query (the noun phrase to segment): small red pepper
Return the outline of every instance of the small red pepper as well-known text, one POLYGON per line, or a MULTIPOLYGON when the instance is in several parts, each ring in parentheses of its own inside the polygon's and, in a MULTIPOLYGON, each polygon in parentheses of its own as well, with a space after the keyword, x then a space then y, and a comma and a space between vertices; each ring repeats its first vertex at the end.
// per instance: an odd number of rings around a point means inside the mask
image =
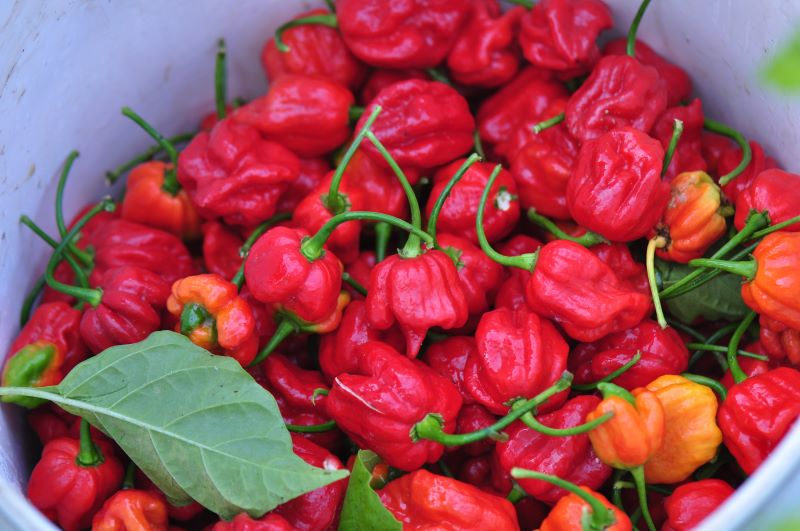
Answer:
MULTIPOLYGON (((462 407, 457 419, 457 426, 456 433, 461 434, 475 432, 487 428, 496 422, 497 418, 484 407, 478 404, 469 404, 462 407)), ((495 441, 490 438, 487 438, 480 441, 465 445, 461 448, 467 455, 476 456, 485 454, 493 449, 495 441)))
POLYGON ((371 66, 399 69, 406 68, 424 68, 435 67, 444 59, 456 40, 468 16, 472 4, 458 0, 440 0, 434 3, 423 0, 413 0, 405 2, 396 2, 389 0, 341 0, 336 5, 336 16, 343 39, 353 54, 371 66))
POLYGON ((732 142, 728 136, 708 131, 703 131, 702 136, 702 153, 707 165, 707 172, 713 175, 720 175, 718 169, 719 162, 723 154, 730 149, 732 142))
MULTIPOLYGON (((368 285, 372 269, 376 266, 377 260, 375 252, 367 250, 360 252, 356 259, 345 265, 345 273, 347 273, 352 281, 363 287, 368 285)), ((350 293, 352 300, 364 300, 365 296, 361 291, 357 291, 352 285, 345 283, 345 288, 350 293)))
MULTIPOLYGON (((575 493, 570 493, 559 500, 542 523, 539 531, 572 531, 585 525, 587 513, 590 509, 590 505, 575 493)), ((631 531, 632 525, 628 516, 621 510, 612 504, 602 495, 586 487, 580 487, 596 499, 613 515, 614 523, 608 527, 603 527, 604 531, 631 531)))
POLYGON ((592 246, 589 250, 613 270, 619 280, 625 282, 634 290, 649 296, 650 294, 650 288, 645 265, 635 261, 627 245, 622 243, 612 243, 608 244, 601 244, 592 246))
POLYGON ((343 183, 347 183, 347 189, 359 189, 363 195, 369 198, 368 205, 371 211, 383 213, 405 219, 408 215, 408 206, 405 191, 393 172, 380 163, 376 162, 362 149, 358 149, 354 154, 344 172, 343 183))
MULTIPOLYGON (((756 176, 747 187, 739 192, 736 202, 736 212, 734 224, 740 231, 744 226, 751 210, 755 210, 760 212, 767 211, 771 224, 778 224, 800 215, 800 175, 788 172, 776 168, 763 171, 756 176)), ((800 232, 800 221, 781 229, 785 231, 800 232)))
POLYGON ((624 127, 610 132, 583 143, 573 173, 568 182, 567 191, 567 204, 571 214, 577 223, 612 241, 625 242, 644 237, 656 224, 667 206, 670 195, 669 184, 661 180, 661 174, 664 152, 659 142, 634 128, 624 127))
POLYGON ((299 203, 303 199, 314 190, 319 187, 323 180, 328 174, 331 168, 330 164, 326 159, 320 158, 300 158, 299 172, 297 178, 291 182, 285 192, 281 195, 277 209, 278 213, 294 211, 299 203))
POLYGON ((413 441, 410 434, 412 428, 430 414, 440 415, 445 433, 453 433, 456 427, 456 418, 463 401, 452 383, 419 361, 407 358, 386 344, 370 341, 353 348, 358 365, 355 370, 337 376, 325 402, 329 415, 350 438, 361 447, 375 451, 391 466, 405 470, 416 470, 426 463, 436 462, 444 453, 444 446, 429 440, 413 441))
POLYGON ((167 505, 162 495, 150 491, 130 489, 125 489, 118 492, 109 498, 95 515, 92 521, 92 531, 167 531, 169 527, 167 505))
POLYGON ((280 515, 273 513, 269 513, 256 520, 252 519, 247 513, 241 513, 235 517, 229 522, 222 520, 212 526, 209 531, 296 531, 296 528, 280 515))
POLYGON ((464 371, 468 358, 477 352, 477 347, 474 338, 467 336, 451 336, 433 343, 425 351, 422 360, 435 371, 452 382, 456 387, 461 395, 465 405, 474 404, 475 400, 469 392, 464 381, 464 371))
MULTIPOLYGON (((495 307, 499 308, 503 307, 513 309, 521 305, 526 305, 525 292, 525 287, 531 275, 529 271, 513 267, 507 269, 507 278, 501 285, 497 293, 495 300, 495 307)), ((521 234, 517 234, 499 246, 499 251, 506 255, 514 256, 533 253, 537 251, 542 245, 539 241, 529 236, 521 234)))
POLYGON ((359 103, 366 106, 371 103, 375 96, 385 88, 398 82, 414 79, 427 81, 431 80, 430 76, 423 70, 419 69, 373 69, 361 89, 359 96, 359 103))
POLYGON ((664 503, 667 516, 667 520, 662 527, 662 531, 689 531, 699 526, 701 522, 717 509, 724 501, 734 493, 734 489, 727 483, 718 479, 706 479, 699 481, 689 482, 677 487, 670 496, 665 499, 664 503))
POLYGON ((201 227, 203 235, 202 251, 205 268, 209 273, 216 274, 227 279, 231 279, 235 276, 241 265, 242 259, 239 253, 244 241, 238 234, 222 223, 214 221, 204 223, 201 227))
POLYGON ((652 135, 660 141, 665 151, 667 150, 672 138, 675 120, 680 120, 683 124, 683 130, 665 175, 670 181, 683 172, 706 171, 708 166, 702 153, 704 117, 701 100, 697 98, 687 105, 668 108, 658 119, 653 128, 652 135))
MULTIPOLYGON (((721 188, 731 203, 736 204, 739 194, 750 187, 753 180, 766 169, 778 168, 778 163, 766 154, 760 144, 754 141, 749 141, 751 152, 751 160, 742 173, 721 188)), ((728 149, 721 154, 718 162, 717 175, 726 175, 735 169, 742 160, 743 153, 740 146, 728 144, 728 149)))
POLYGON ((780 322, 765 316, 761 316, 760 321, 760 342, 766 352, 773 360, 780 361, 785 359, 793 365, 800 365, 800 330, 789 327, 780 322))
POLYGON ((46 404, 28 412, 26 419, 29 426, 36 434, 40 442, 44 445, 55 439, 70 436, 70 429, 75 420, 80 418, 66 412, 53 404, 46 404))

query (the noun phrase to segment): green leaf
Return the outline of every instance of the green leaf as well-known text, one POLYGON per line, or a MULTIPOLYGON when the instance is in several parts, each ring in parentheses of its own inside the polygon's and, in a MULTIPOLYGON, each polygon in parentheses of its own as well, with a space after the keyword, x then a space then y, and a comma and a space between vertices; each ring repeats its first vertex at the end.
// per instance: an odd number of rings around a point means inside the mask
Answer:
POLYGON ((402 531, 402 525, 382 503, 378 495, 373 489, 370 484, 374 467, 381 462, 380 458, 372 451, 360 450, 357 455, 353 467, 340 517, 339 531, 402 531))
POLYGON ((26 393, 51 400, 67 411, 82 417, 111 437, 172 501, 182 504, 195 500, 227 520, 244 511, 256 518, 286 501, 347 476, 344 470, 329 471, 310 466, 293 453, 291 439, 273 397, 266 391, 232 358, 213 355, 191 343, 185 336, 161 330, 140 343, 110 348, 76 366, 58 386, 41 389, 21 388, 26 393))
MULTIPOLYGON (((739 320, 747 314, 748 310, 741 297, 741 278, 727 273, 718 276, 710 281, 687 293, 664 301, 672 316, 683 323, 692 324, 701 318, 712 321, 722 320, 733 321, 739 320)), ((656 271, 660 274, 664 288, 668 287, 687 275, 693 270, 690 266, 656 259, 655 264, 656 271)))
POLYGON ((762 73, 765 81, 785 91, 800 92, 800 31, 793 36, 792 40, 769 61, 762 73))

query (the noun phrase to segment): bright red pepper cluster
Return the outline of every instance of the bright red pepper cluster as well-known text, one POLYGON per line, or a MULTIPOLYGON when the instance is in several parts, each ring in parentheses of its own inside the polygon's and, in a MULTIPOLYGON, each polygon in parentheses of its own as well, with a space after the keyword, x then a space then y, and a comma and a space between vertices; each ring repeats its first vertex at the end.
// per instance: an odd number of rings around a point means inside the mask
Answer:
MULTIPOLYGON (((641 41, 617 39, 600 48, 598 38, 614 21, 602 0, 525 0, 504 11, 496 0, 337 0, 335 14, 321 8, 300 15, 267 41, 260 58, 270 85, 263 96, 231 105, 218 93, 217 108, 190 137, 165 139, 131 110, 124 111, 160 143, 130 166, 124 199, 85 209, 66 225, 57 204, 59 250, 48 263, 41 303, 31 314, 32 293, 2 371, 2 386, 56 385, 79 362, 111 346, 139 342, 156 330, 175 330, 213 354, 235 358, 276 400, 299 457, 315 466, 338 470, 358 448, 374 451, 392 472, 377 497, 405 529, 579 530, 589 517, 597 529, 690 529, 704 519, 767 459, 800 414, 800 175, 781 169, 756 142, 705 116, 688 75, 641 41), (686 314, 695 291, 721 271, 745 279, 733 294, 735 311, 686 314), (646 481, 658 483, 644 505, 632 493, 646 481)), ((28 421, 45 446, 27 487, 30 501, 64 530, 270 529, 335 530, 348 484, 343 480, 286 502, 264 516, 218 520, 198 504, 174 507, 143 474, 121 491, 126 456, 113 442, 78 419, 36 399, 6 396, 30 410, 28 421)))

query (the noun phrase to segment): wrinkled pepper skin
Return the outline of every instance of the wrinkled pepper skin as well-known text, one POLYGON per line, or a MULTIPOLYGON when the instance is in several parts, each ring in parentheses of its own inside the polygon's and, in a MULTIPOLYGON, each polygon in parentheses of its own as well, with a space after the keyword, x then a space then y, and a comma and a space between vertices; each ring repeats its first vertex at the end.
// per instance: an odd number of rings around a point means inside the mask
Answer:
MULTIPOLYGON (((731 203, 736 204, 739 194, 750 187, 753 180, 765 170, 779 167, 777 162, 766 154, 760 144, 750 140, 749 145, 752 153, 750 162, 740 174, 726 185, 722 186, 722 190, 731 203)), ((740 147, 729 142, 728 147, 720 156, 717 169, 717 175, 721 176, 730 172, 739 165, 742 159, 742 151, 740 147)))
POLYGON ((567 77, 572 77, 586 73, 601 56, 596 41, 602 31, 612 27, 613 21, 609 8, 600 0, 543 0, 534 5, 522 18, 519 42, 525 58, 533 65, 558 72, 567 77))
MULTIPOLYGON (((472 146, 475 123, 466 100, 455 89, 443 83, 417 80, 408 80, 396 83, 381 90, 370 103, 356 126, 356 130, 361 130, 376 105, 380 105, 383 109, 374 122, 371 129, 401 168, 426 170, 448 163, 468 151, 472 146)), ((363 148, 378 164, 387 165, 373 144, 364 142, 363 148)), ((418 180, 409 175, 409 179, 413 184, 418 180)))
POLYGON ((154 331, 160 329, 162 312, 169 296, 169 285, 155 273, 138 267, 128 266, 114 268, 106 270, 98 287, 102 290, 102 298, 100 304, 95 308, 86 309, 81 319, 80 330, 82 338, 90 351, 96 354, 112 346, 135 343, 143 340, 154 331))
POLYGON ((715 394, 710 388, 690 381, 679 375, 666 375, 660 377, 647 385, 646 389, 654 393, 661 403, 664 413, 664 442, 644 465, 645 477, 648 483, 675 483, 685 480, 700 466, 711 460, 715 455, 718 447, 722 441, 722 434, 716 423, 718 401, 715 394))
POLYGON ((788 327, 780 322, 765 316, 760 316, 760 342, 770 359, 780 361, 785 359, 790 363, 794 365, 800 365, 800 330, 788 327))
POLYGON ((367 79, 361 88, 358 100, 361 105, 365 106, 369 104, 379 92, 390 85, 403 81, 414 79, 428 81, 432 79, 426 71, 421 69, 374 69, 370 73, 367 79))
POLYGON ((752 474, 763 463, 793 425, 800 413, 800 372, 791 368, 782 367, 749 378, 730 388, 727 398, 719 408, 718 420, 726 447, 730 450, 745 473, 752 474))
POLYGON ((247 513, 241 513, 232 519, 230 522, 221 520, 212 526, 209 531, 294 531, 297 529, 280 515, 273 513, 269 513, 256 520, 252 519, 247 513))
MULTIPOLYGON (((495 307, 500 308, 504 307, 513 309, 521 305, 526 305, 525 292, 525 287, 531 276, 531 272, 516 268, 507 268, 507 278, 501 285, 495 299, 495 307)), ((515 256, 523 254, 536 252, 542 245, 538 240, 529 236, 522 234, 518 234, 498 246, 498 250, 503 254, 511 256, 515 256)))
MULTIPOLYGON (((496 422, 497 418, 481 405, 475 404, 464 405, 459 413, 457 420, 457 428, 456 433, 468 433, 481 430, 487 428, 496 422)), ((490 437, 486 439, 463 446, 462 449, 465 454, 473 456, 483 455, 492 450, 494 446, 494 442, 490 437)))
POLYGON ((242 366, 246 366, 254 359, 257 352, 259 339, 255 329, 255 321, 251 308, 244 298, 239 296, 237 286, 216 274, 203 274, 184 278, 172 284, 171 293, 166 303, 168 311, 179 320, 175 331, 182 333, 191 339, 193 343, 212 352, 228 356, 237 360, 242 366), (184 316, 185 311, 190 312, 184 316))
POLYGON ((718 479, 707 479, 691 482, 681 485, 665 500, 664 504, 667 515, 667 520, 662 527, 662 531, 690 531, 700 525, 702 521, 717 509, 728 497, 734 493, 734 489, 727 483, 718 479))
POLYGON ((436 250, 430 250, 413 258, 404 258, 399 255, 393 255, 376 265, 372 272, 366 300, 367 313, 370 324, 381 331, 387 329, 397 323, 406 338, 406 355, 412 358, 416 356, 429 329, 436 326, 446 329, 458 328, 466 324, 468 313, 467 300, 452 259, 446 253, 436 250))
MULTIPOLYGON (((568 481, 594 489, 598 488, 607 480, 611 473, 611 468, 602 462, 594 452, 587 434, 574 435, 565 437, 554 437, 542 434, 526 426, 520 422, 516 422, 504 431, 510 436, 507 442, 498 442, 494 448, 502 468, 507 474, 514 466, 557 476, 568 481)), ((587 415, 599 405, 600 399, 594 396, 577 396, 566 402, 559 410, 536 417, 542 424, 555 428, 567 428, 584 423, 587 415)), ((528 494, 539 500, 552 504, 556 502, 567 494, 565 490, 540 480, 521 479, 517 482, 528 494)))
POLYGON ((464 406, 476 403, 466 386, 464 370, 469 357, 477 354, 477 347, 474 338, 469 336, 451 336, 433 343, 426 349, 422 359, 429 367, 452 382, 456 387, 462 397, 464 406))
POLYGON ((375 450, 390 466, 408 471, 417 469, 426 463, 436 462, 444 452, 444 446, 428 440, 412 441, 410 433, 413 426, 431 412, 442 416, 444 432, 453 433, 456 427, 456 418, 463 401, 455 385, 419 361, 407 358, 386 344, 370 341, 354 348, 359 365, 356 370, 336 377, 325 403, 329 415, 346 434, 360 447, 375 450))
POLYGON ((323 158, 305 158, 300 159, 299 172, 297 178, 291 182, 286 190, 281 196, 278 204, 277 211, 281 213, 294 211, 297 206, 300 202, 304 198, 320 185, 331 169, 331 165, 329 161, 323 158))
POLYGON ((94 517, 92 523, 92 531, 168 531, 169 523, 167 508, 164 498, 160 495, 150 491, 128 489, 119 491, 108 499, 94 517))
POLYGON ((121 208, 121 218, 166 231, 186 239, 193 239, 200 235, 200 219, 194 206, 185 190, 172 194, 164 189, 165 172, 172 170, 172 165, 161 161, 149 161, 135 167, 128 175, 125 193, 121 208))
MULTIPOLYGON (((751 209, 760 212, 767 211, 772 225, 783 222, 800 215, 800 175, 775 168, 763 171, 754 178, 748 187, 738 194, 736 202, 736 214, 733 222, 740 231, 744 226, 751 209)), ((800 232, 800 222, 787 226, 781 230, 790 232, 800 232)))
POLYGON ((453 80, 462 85, 491 88, 503 85, 512 79, 518 70, 520 62, 519 55, 515 48, 515 38, 520 19, 526 11, 520 6, 513 7, 502 14, 498 0, 474 0, 472 4, 472 12, 464 29, 458 36, 447 57, 448 70, 453 80))
POLYGON ((71 424, 78 418, 66 412, 53 404, 46 404, 41 407, 28 411, 26 418, 28 425, 37 436, 40 442, 44 445, 55 439, 69 436, 71 424))
POLYGON ((362 149, 358 149, 354 154, 345 170, 342 182, 348 190, 357 190, 369 199, 369 210, 390 215, 404 219, 408 219, 408 206, 406 194, 397 178, 391 169, 387 168, 382 164, 374 160, 362 149))
POLYGON ((677 175, 686 172, 707 171, 708 166, 703 154, 704 116, 701 99, 695 98, 691 103, 668 108, 658 119, 651 133, 653 137, 659 140, 666 152, 671 141, 676 119, 681 120, 683 124, 683 131, 673 153, 673 157, 665 175, 668 180, 672 180, 677 175))
POLYGON ((354 55, 370 66, 397 69, 435 67, 444 60, 454 43, 469 15, 471 3, 458 0, 413 0, 402 2, 387 0, 343 0, 336 4, 336 13, 340 31, 345 42, 354 55))
POLYGON ((568 101, 565 121, 570 132, 578 141, 585 142, 595 139, 612 130, 627 127, 646 132, 651 130, 657 119, 667 107, 667 91, 656 69, 646 65, 631 56, 604 56, 597 64, 587 79, 568 101))
MULTIPOLYGON (((437 231, 448 232, 468 239, 474 244, 478 244, 475 221, 483 191, 495 167, 494 163, 477 162, 468 169, 461 179, 451 190, 440 210, 437 222, 437 231)), ((502 168, 496 178, 486 203, 483 226, 487 239, 492 243, 509 235, 516 226, 520 215, 519 203, 516 184, 510 172, 502 168)), ((432 189, 427 203, 426 214, 430 216, 436 202, 442 194, 450 179, 464 162, 464 159, 458 159, 436 172, 432 189)))
POLYGON ((257 300, 277 306, 292 313, 305 322, 312 323, 323 321, 336 312, 341 286, 342 265, 336 256, 328 250, 318 259, 311 262, 301 253, 300 248, 303 239, 306 235, 305 231, 284 227, 276 227, 269 230, 255 242, 245 262, 245 278, 249 289, 257 300))
MULTIPOLYGON (((290 28, 283 32, 282 41, 291 49, 285 53, 277 49, 274 38, 268 40, 261 53, 261 62, 268 80, 272 83, 283 77, 294 75, 315 76, 327 79, 353 90, 358 89, 366 74, 366 68, 348 49, 337 30, 320 24, 308 24, 290 28)), ((314 9, 294 17, 295 19, 328 14, 326 9, 314 9)))
MULTIPOLYGON (((573 531, 582 527, 586 513, 591 510, 590 505, 574 493, 570 493, 558 501, 541 524, 539 531, 573 531)), ((615 523, 605 529, 605 531, 631 531, 632 525, 628 516, 618 508, 613 505, 602 495, 586 487, 581 488, 586 491, 602 502, 603 505, 612 511, 615 519, 615 523)))
POLYGON ((584 143, 581 147, 573 173, 567 184, 567 204, 572 217, 578 224, 614 242, 629 242, 643 237, 655 226, 667 206, 670 195, 670 186, 660 178, 664 152, 659 142, 639 131, 626 127, 610 132, 584 143))
POLYGON ((613 417, 588 433, 594 451, 603 462, 616 469, 630 469, 643 465, 663 444, 665 431, 664 410, 657 396, 647 389, 641 388, 633 391, 635 406, 620 396, 607 396, 586 418, 587 422, 599 418, 608 413, 613 413, 613 417))
POLYGON ((47 443, 43 450, 41 459, 34 468, 29 479, 27 495, 33 505, 66 531, 76 531, 89 527, 94 515, 109 496, 120 487, 124 473, 123 466, 115 456, 110 446, 100 441, 94 442, 102 451, 104 459, 99 465, 83 467, 76 462, 81 444, 75 438, 60 438, 47 443))
POLYGON ((800 232, 776 232, 766 236, 752 253, 757 265, 756 277, 742 285, 741 292, 744 302, 752 309, 762 315, 795 329, 800 329, 800 232))
POLYGON ((534 270, 526 286, 526 300, 531 308, 540 316, 558 323, 571 338, 584 342, 595 341, 611 333, 627 330, 641 322, 651 312, 651 302, 647 295, 634 290, 628 282, 620 280, 611 268, 585 247, 567 240, 556 240, 542 247, 534 270))
POLYGON ((221 121, 209 132, 200 132, 180 154, 178 164, 178 179, 196 205, 201 216, 209 221, 221 217, 227 224, 251 226, 264 221, 275 214, 281 194, 298 177, 300 162, 296 155, 280 144, 262 139, 256 128, 229 117, 221 121))
POLYGON ((283 145, 301 157, 318 157, 330 152, 345 142, 350 135, 349 122, 349 109, 354 103, 354 96, 347 88, 335 82, 323 78, 308 76, 291 75, 281 77, 271 83, 265 96, 256 99, 236 111, 235 120, 251 125, 261 131, 266 139, 283 145))
MULTIPOLYGON (((476 350, 468 359, 464 371, 464 382, 467 389, 476 401, 495 414, 502 415, 509 411, 509 402, 518 399, 529 399, 553 385, 565 371, 569 347, 553 324, 522 306, 513 310, 502 308, 485 313, 480 320, 475 334, 476 350)), ((537 410, 546 412, 553 409, 563 403, 569 393, 565 391, 552 397, 537 410)))
POLYGON ((670 184, 671 196, 661 222, 656 228, 656 233, 665 237, 667 241, 667 246, 656 250, 656 254, 663 259, 686 264, 691 260, 703 256, 708 248, 723 236, 727 228, 726 217, 732 213, 718 186, 708 174, 702 171, 680 173, 670 184))
POLYGON ((378 492, 382 503, 403 525, 403 530, 418 531, 437 529, 483 529, 497 531, 520 531, 514 507, 507 499, 489 494, 473 486, 448 477, 432 474, 423 468, 390 482, 378 492))
POLYGON ((470 318, 479 318, 484 312, 488 310, 503 279, 504 275, 503 267, 492 260, 475 245, 467 239, 449 234, 438 234, 437 239, 441 247, 449 254, 456 257, 456 266, 463 291, 466 296, 470 318))
POLYGON ((647 319, 627 330, 613 333, 595 342, 580 344, 574 349, 569 358, 569 369, 575 376, 575 384, 587 384, 597 382, 614 372, 630 361, 639 352, 640 360, 624 373, 611 382, 628 390, 644 386, 662 375, 683 373, 688 367, 689 353, 678 332, 672 328, 663 329, 654 321, 647 319))
POLYGON ((216 274, 227 279, 233 279, 242 263, 242 258, 239 253, 244 241, 239 235, 220 222, 212 221, 204 223, 201 227, 203 238, 202 249, 204 266, 209 273, 216 274))
POLYGON ((630 288, 634 290, 650 296, 650 288, 645 265, 635 261, 628 246, 622 243, 611 243, 591 246, 590 250, 602 261, 612 269, 620 281, 627 284, 630 288))

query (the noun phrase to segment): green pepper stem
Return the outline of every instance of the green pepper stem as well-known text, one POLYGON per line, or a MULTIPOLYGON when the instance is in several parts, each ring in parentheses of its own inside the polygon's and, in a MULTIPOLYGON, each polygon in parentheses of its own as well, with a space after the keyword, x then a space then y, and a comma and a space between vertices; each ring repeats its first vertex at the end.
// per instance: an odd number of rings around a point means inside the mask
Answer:
POLYGON ((43 290, 46 283, 44 275, 41 275, 37 280, 34 285, 25 297, 20 313, 20 328, 24 327, 26 323, 30 320, 32 309, 35 302, 43 290))
POLYGON ((275 332, 265 347, 260 351, 256 357, 248 366, 249 367, 255 366, 267 357, 289 336, 298 331, 297 325, 288 319, 282 319, 278 325, 275 332))
POLYGON ((565 120, 565 114, 566 113, 562 112, 550 118, 540 122, 533 126, 532 130, 534 134, 538 134, 545 130, 557 125, 565 120))
POLYGON ((695 267, 705 267, 717 269, 730 273, 744 277, 748 280, 752 280, 756 273, 757 267, 757 263, 755 260, 740 262, 728 260, 712 259, 694 259, 689 262, 689 265, 695 267))
POLYGON ((342 280, 346 283, 358 293, 365 297, 367 296, 367 289, 361 284, 357 281, 347 272, 342 272, 342 280))
POLYGON ((635 355, 626 363, 611 373, 596 382, 588 384, 573 384, 572 389, 579 391, 590 391, 596 389, 600 383, 604 383, 611 382, 632 368, 641 358, 641 352, 637 351, 635 355))
POLYGON ((634 468, 630 471, 635 483, 640 506, 644 519, 650 531, 657 531, 657 529, 650 514, 647 498, 646 485, 643 466, 639 466, 634 468))
MULTIPOLYGON (((698 351, 727 352, 728 348, 726 346, 710 344, 696 343, 690 343, 686 345, 688 349, 698 351)), ((739 349, 736 353, 740 356, 763 361, 767 361, 769 360, 768 356, 763 355, 739 349)), ((738 326, 736 323, 734 326, 738 326)))
MULTIPOLYGON (((66 183, 73 164, 75 160, 79 155, 79 151, 73 150, 68 156, 65 162, 57 184, 55 203, 55 217, 59 235, 62 239, 66 235, 67 231, 66 225, 63 213, 63 199, 66 183)), ((70 253, 77 257, 80 262, 86 267, 92 267, 93 263, 93 258, 91 254, 80 249, 72 243, 70 245, 70 253)))
POLYGON ((313 425, 301 425, 285 424, 286 429, 291 432, 300 433, 321 433, 333 430, 337 426, 335 421, 332 420, 321 424, 313 425))
POLYGON ((304 17, 292 20, 282 25, 276 30, 274 39, 276 47, 280 52, 286 53, 291 50, 283 41, 282 37, 284 32, 294 27, 305 25, 318 24, 333 28, 338 28, 338 22, 335 14, 331 13, 304 17))
POLYGON ((664 156, 661 174, 662 176, 666 175, 667 171, 675 152, 676 148, 684 129, 684 122, 678 119, 674 119, 674 124, 671 138, 664 156))
MULTIPOLYGON (((738 323, 731 323, 717 330, 706 338, 701 336, 699 340, 701 344, 712 345, 716 346, 717 342, 724 337, 732 333, 738 327, 738 323)), ((717 350, 711 350, 714 354, 723 371, 726 371, 728 367, 727 362, 724 355, 719 354, 717 350)), ((700 358, 702 355, 702 351, 696 350, 690 359, 688 367, 692 367, 700 358)), ((721 347, 723 352, 727 352, 727 346, 721 347)), ((720 273, 720 270, 713 270, 714 273, 720 273)))
POLYGON ((662 236, 658 236, 649 240, 646 252, 646 270, 649 284, 659 326, 663 329, 666 329, 668 325, 662 307, 655 275, 655 266, 654 262, 656 249, 666 246, 666 239, 662 236))
POLYGON ((127 465, 125 474, 121 488, 123 490, 129 490, 135 488, 135 479, 136 465, 131 461, 127 465))
POLYGON ((623 399, 635 407, 636 405, 635 398, 631 392, 622 387, 610 382, 602 382, 597 384, 597 388, 601 393, 604 399, 615 396, 623 399))
POLYGON ((219 38, 217 45, 217 50, 215 64, 215 102, 217 119, 221 120, 225 118, 227 113, 226 105, 227 103, 227 63, 226 59, 227 53, 225 39, 219 38))
POLYGON ((512 482, 512 488, 509 493, 506 497, 507 500, 513 504, 517 503, 528 495, 516 482, 512 482))
POLYGON ((152 126, 130 108, 126 106, 122 108, 122 114, 129 118, 142 128, 145 132, 153 138, 169 156, 172 166, 164 171, 164 180, 162 186, 163 190, 173 196, 177 194, 181 189, 181 187, 177 180, 176 170, 178 159, 178 153, 175 147, 152 126))
POLYGON ((530 10, 534 5, 534 0, 507 0, 509 4, 514 4, 522 6, 530 10))
POLYGON ((635 57, 635 48, 637 32, 644 14, 650 3, 650 0, 644 0, 637 11, 629 29, 627 36, 626 54, 631 57, 635 57))
POLYGON ((352 105, 348 110, 349 122, 354 123, 358 121, 366 110, 363 106, 352 105))
MULTIPOLYGON (((138 165, 148 161, 163 151, 162 146, 157 143, 114 169, 106 172, 106 179, 108 184, 113 184, 123 175, 138 165)), ((196 132, 185 132, 166 139, 169 144, 174 145, 190 141, 195 136, 196 132)))
POLYGON ((435 68, 427 68, 426 71, 429 77, 433 80, 447 85, 452 86, 451 80, 441 71, 435 68))
POLYGON ((558 239, 571 241, 579 244, 588 247, 603 243, 608 243, 608 240, 598 234, 591 231, 587 231, 579 237, 569 235, 560 228, 552 221, 546 217, 536 212, 535 208, 529 208, 527 212, 527 216, 530 221, 546 230, 552 234, 558 239))
POLYGON ((335 12, 335 4, 333 0, 324 0, 326 5, 331 12, 335 12))
POLYGON ((793 224, 800 223, 800 216, 796 216, 787 220, 770 226, 762 230, 755 232, 752 236, 753 239, 761 238, 770 234, 778 231, 793 224))
POLYGON ((736 384, 747 379, 747 375, 741 368, 738 361, 737 354, 738 347, 744 334, 747 330, 757 315, 755 312, 750 312, 741 322, 734 332, 728 345, 727 356, 727 360, 731 374, 736 384))
POLYGON ((275 215, 258 226, 248 237, 239 250, 239 255, 242 259, 242 263, 231 281, 241 291, 244 281, 244 270, 245 262, 253 245, 268 229, 281 222, 291 219, 291 213, 281 213, 275 215))
POLYGON ((695 383, 708 387, 717 394, 723 402, 727 397, 727 390, 722 383, 709 377, 690 373, 682 373, 681 376, 695 383))
POLYGON ((738 165, 729 173, 720 177, 719 184, 723 186, 728 184, 745 170, 751 161, 752 157, 752 151, 749 144, 743 135, 736 130, 722 123, 705 117, 704 122, 704 128, 712 132, 726 136, 734 140, 739 146, 742 151, 742 159, 738 165))
POLYGON ((376 264, 382 261, 385 259, 389 241, 392 233, 392 225, 382 222, 375 223, 374 229, 376 238, 375 241, 376 264))
POLYGON ((595 419, 573 427, 567 428, 553 428, 545 425, 538 421, 530 411, 519 419, 528 427, 542 434, 555 437, 563 437, 577 435, 587 433, 592 430, 613 418, 614 412, 608 412, 601 416, 595 419))
POLYGON ((438 244, 436 237, 436 233, 438 218, 441 210, 446 200, 455 186, 467 172, 471 166, 480 160, 480 156, 474 152, 467 158, 449 180, 434 204, 428 223, 427 232, 433 237, 435 244, 438 244))
POLYGON ((688 335, 701 342, 706 340, 705 336, 699 332, 695 329, 676 320, 672 319, 667 319, 668 325, 673 328, 675 328, 682 331, 688 335))
POLYGON ((479 130, 477 128, 473 133, 473 139, 474 149, 476 153, 477 153, 481 160, 485 160, 486 157, 479 130))
POLYGON ((75 462, 80 466, 85 467, 92 467, 100 465, 104 461, 102 453, 92 440, 90 425, 85 419, 81 419, 80 430, 80 446, 78 455, 75 462))
MULTIPOLYGON (((51 237, 26 215, 22 215, 19 220, 29 228, 52 248, 56 248, 58 246, 58 242, 51 237)), ((84 270, 75 260, 68 251, 64 256, 74 273, 79 286, 84 287, 89 287, 88 279, 84 270)))
POLYGON ((602 530, 606 529, 615 523, 615 517, 613 511, 604 505, 599 499, 582 488, 570 482, 553 475, 546 474, 531 470, 515 467, 511 471, 511 476, 516 479, 531 479, 544 481, 563 489, 579 497, 590 506, 592 529, 602 530))
POLYGON ((521 269, 532 272, 536 264, 538 256, 538 251, 517 256, 509 256, 503 255, 495 250, 487 240, 483 226, 484 214, 485 206, 491 189, 502 168, 499 163, 494 169, 489 178, 483 191, 479 205, 476 220, 476 231, 480 247, 485 254, 494 261, 502 265, 521 269))

